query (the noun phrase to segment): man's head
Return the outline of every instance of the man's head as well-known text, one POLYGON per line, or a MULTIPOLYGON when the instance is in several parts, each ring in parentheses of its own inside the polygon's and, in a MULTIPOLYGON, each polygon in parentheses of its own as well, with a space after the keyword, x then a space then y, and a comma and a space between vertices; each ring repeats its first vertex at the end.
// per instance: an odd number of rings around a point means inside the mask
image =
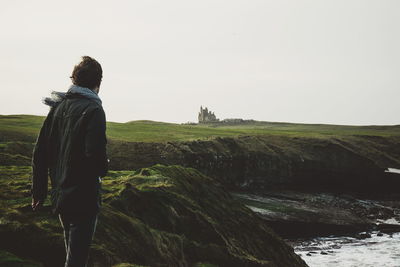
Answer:
POLYGON ((102 78, 102 68, 100 64, 94 59, 88 56, 82 56, 82 60, 79 64, 74 67, 71 77, 72 83, 75 85, 88 88, 92 90, 97 90, 100 86, 102 78))

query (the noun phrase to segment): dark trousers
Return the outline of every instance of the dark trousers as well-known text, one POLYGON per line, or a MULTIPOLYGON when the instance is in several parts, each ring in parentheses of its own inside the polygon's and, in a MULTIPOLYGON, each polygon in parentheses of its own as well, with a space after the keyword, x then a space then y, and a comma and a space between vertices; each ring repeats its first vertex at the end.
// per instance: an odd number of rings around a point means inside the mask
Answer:
POLYGON ((64 230, 64 237, 66 252, 66 256, 65 267, 85 267, 87 263, 90 245, 91 244, 96 227, 97 221, 97 214, 91 215, 83 215, 79 216, 73 215, 60 214, 59 217, 62 226, 64 230))

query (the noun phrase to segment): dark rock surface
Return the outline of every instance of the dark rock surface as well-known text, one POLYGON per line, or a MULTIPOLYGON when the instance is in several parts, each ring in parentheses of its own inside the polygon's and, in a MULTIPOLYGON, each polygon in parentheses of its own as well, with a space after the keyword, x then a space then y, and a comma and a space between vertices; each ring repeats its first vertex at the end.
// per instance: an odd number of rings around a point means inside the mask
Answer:
POLYGON ((314 138, 282 136, 264 136, 248 136, 216 138, 209 140, 182 142, 152 143, 129 143, 110 141, 111 168, 116 169, 132 169, 150 166, 156 163, 169 164, 177 164, 198 169, 205 174, 219 180, 223 184, 231 188, 263 189, 278 188, 314 191, 351 192, 398 192, 400 187, 400 180, 396 175, 385 173, 387 167, 400 168, 400 137, 347 136, 341 137, 314 138))
POLYGON ((271 209, 267 212, 263 210, 262 214, 271 227, 281 235, 287 237, 341 234, 349 234, 372 229, 376 226, 377 220, 394 217, 400 201, 400 174, 384 172, 387 167, 400 168, 400 138, 367 136, 317 137, 313 138, 282 136, 243 136, 237 137, 216 138, 209 140, 185 142, 151 143, 110 143, 113 168, 124 169, 127 162, 130 167, 143 167, 158 161, 167 164, 180 164, 198 169, 218 181, 232 192, 252 193, 268 198, 271 209))
POLYGON ((259 213, 278 234, 286 238, 299 238, 334 235, 352 235, 363 231, 380 230, 383 232, 390 232, 400 231, 400 225, 396 225, 384 223, 387 220, 400 221, 400 195, 386 195, 384 199, 366 199, 364 195, 354 196, 343 194, 299 192, 293 191, 271 191, 261 193, 235 192, 234 196, 254 211, 259 213))
MULTIPOLYGON (((265 220, 238 201, 218 183, 196 170, 175 165, 171 166, 156 165, 149 168, 140 169, 135 172, 112 173, 103 180, 104 202, 91 253, 90 266, 105 267, 116 265, 123 266, 134 266, 138 264, 148 266, 280 266, 306 266, 302 259, 294 253, 292 248, 270 229, 265 220)), ((0 261, 5 260, 2 255, 14 255, 15 260, 38 263, 31 266, 57 267, 63 265, 65 255, 61 228, 57 218, 49 214, 49 207, 35 213, 31 212, 28 179, 31 169, 27 167, 1 167, 0 180, 0 253, 0 261)))

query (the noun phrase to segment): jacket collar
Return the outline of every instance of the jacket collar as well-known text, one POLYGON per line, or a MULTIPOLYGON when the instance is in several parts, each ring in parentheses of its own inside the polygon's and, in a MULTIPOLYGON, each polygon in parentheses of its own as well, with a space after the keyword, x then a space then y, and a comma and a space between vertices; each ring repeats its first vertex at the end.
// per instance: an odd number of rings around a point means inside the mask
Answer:
POLYGON ((65 92, 52 91, 50 97, 47 97, 42 100, 43 103, 51 107, 55 107, 70 95, 79 95, 79 96, 94 100, 96 102, 102 106, 102 102, 99 96, 95 92, 88 88, 75 85, 71 85, 68 90, 69 91, 65 92))

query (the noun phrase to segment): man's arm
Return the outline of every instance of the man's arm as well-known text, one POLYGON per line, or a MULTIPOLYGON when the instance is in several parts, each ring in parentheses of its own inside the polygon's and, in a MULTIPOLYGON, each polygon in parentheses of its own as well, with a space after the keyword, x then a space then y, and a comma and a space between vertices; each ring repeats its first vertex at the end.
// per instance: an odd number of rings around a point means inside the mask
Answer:
POLYGON ((94 175, 102 177, 106 175, 108 170, 108 161, 106 149, 107 140, 106 137, 106 120, 104 110, 101 108, 96 108, 93 112, 89 119, 87 126, 85 137, 85 154, 88 161, 89 168, 94 175))
POLYGON ((33 151, 32 164, 32 185, 31 189, 32 197, 32 206, 33 210, 35 210, 42 205, 47 195, 48 187, 48 173, 47 150, 47 137, 48 127, 51 115, 50 111, 42 126, 38 137, 33 151))

